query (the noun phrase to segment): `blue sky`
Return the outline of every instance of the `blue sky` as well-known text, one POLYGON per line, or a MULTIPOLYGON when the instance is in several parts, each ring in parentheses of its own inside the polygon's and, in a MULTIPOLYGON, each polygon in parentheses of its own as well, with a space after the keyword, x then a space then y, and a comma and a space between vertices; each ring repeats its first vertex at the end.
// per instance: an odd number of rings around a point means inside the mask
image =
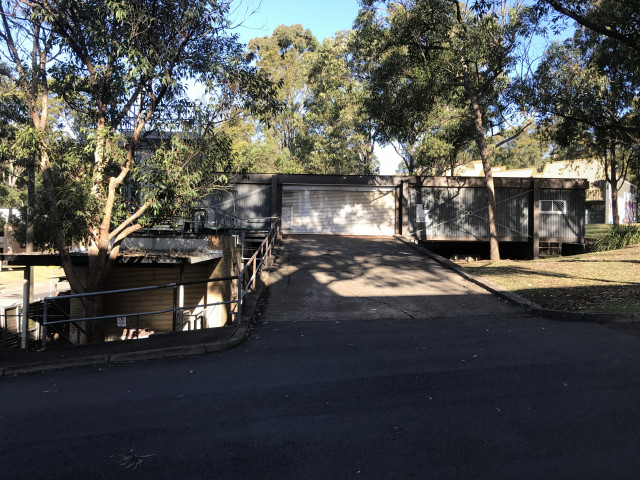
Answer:
POLYGON ((304 27, 311 30, 319 41, 334 34, 340 30, 351 29, 358 11, 358 0, 241 0, 236 7, 236 17, 238 22, 245 18, 248 12, 258 10, 253 15, 249 16, 237 30, 240 35, 240 40, 244 43, 255 37, 270 36, 275 28, 280 25, 287 25, 300 24, 304 27))

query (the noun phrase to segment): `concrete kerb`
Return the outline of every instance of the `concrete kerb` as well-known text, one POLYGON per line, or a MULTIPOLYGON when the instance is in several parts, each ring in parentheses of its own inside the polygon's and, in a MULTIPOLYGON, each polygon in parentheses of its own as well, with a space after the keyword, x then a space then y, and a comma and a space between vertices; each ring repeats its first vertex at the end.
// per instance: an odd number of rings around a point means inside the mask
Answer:
POLYGON ((109 355, 97 355, 95 356, 80 357, 58 361, 54 364, 50 363, 36 363, 12 366, 3 368, 2 371, 2 376, 9 376, 25 374, 38 373, 81 366, 108 366, 109 362, 109 355))
POLYGON ((467 280, 477 285, 495 295, 520 307, 528 313, 532 315, 555 320, 566 321, 587 321, 599 323, 627 323, 640 321, 640 313, 623 314, 603 313, 589 313, 550 309, 542 307, 486 279, 469 274, 464 269, 453 262, 437 254, 418 244, 414 243, 399 235, 395 235, 395 238, 407 245, 460 275, 467 280))
POLYGON ((243 307, 243 313, 248 320, 237 327, 231 336, 221 341, 186 345, 179 345, 171 347, 109 354, 82 356, 45 363, 33 363, 4 367, 0 367, 0 378, 22 374, 38 373, 82 366, 108 366, 114 364, 188 356, 194 356, 224 351, 240 345, 248 336, 253 323, 257 306, 262 295, 274 262, 272 261, 261 273, 260 278, 256 285, 256 291, 251 294, 251 298, 243 307))

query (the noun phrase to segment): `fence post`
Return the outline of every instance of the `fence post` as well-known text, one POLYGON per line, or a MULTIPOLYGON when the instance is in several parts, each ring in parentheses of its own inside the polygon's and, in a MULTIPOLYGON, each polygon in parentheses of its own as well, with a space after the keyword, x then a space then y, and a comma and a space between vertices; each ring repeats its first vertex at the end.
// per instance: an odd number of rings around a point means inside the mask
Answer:
POLYGON ((45 296, 43 303, 43 311, 42 330, 43 334, 42 335, 42 350, 46 350, 47 332, 47 318, 48 310, 47 303, 47 299, 45 296))
POLYGON ((237 279, 237 303, 236 320, 236 324, 239 326, 242 320, 242 316, 241 309, 242 311, 243 288, 243 284, 242 286, 243 281, 242 277, 244 268, 242 268, 239 272, 237 279))
POLYGON ((253 258, 253 263, 252 268, 253 266, 252 283, 252 290, 255 291, 256 277, 257 279, 256 265, 257 255, 254 255, 253 258))
POLYGON ((28 266, 26 266, 24 271, 23 288, 23 301, 22 314, 21 337, 21 349, 27 349, 29 315, 30 295, 31 272, 31 268, 28 266))
POLYGON ((4 307, 0 307, 0 345, 4 345, 5 341, 4 340, 5 336, 6 322, 6 311, 4 307))
POLYGON ((173 312, 172 327, 172 331, 176 332, 177 326, 177 316, 176 312, 177 302, 177 284, 173 284, 173 312))

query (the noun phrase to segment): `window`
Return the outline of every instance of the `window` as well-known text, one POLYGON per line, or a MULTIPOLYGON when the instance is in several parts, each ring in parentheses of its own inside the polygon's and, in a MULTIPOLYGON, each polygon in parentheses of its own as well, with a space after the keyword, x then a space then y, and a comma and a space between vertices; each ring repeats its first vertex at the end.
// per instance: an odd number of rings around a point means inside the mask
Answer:
POLYGON ((567 204, 566 200, 540 200, 540 214, 558 214, 562 215, 567 213, 567 204))

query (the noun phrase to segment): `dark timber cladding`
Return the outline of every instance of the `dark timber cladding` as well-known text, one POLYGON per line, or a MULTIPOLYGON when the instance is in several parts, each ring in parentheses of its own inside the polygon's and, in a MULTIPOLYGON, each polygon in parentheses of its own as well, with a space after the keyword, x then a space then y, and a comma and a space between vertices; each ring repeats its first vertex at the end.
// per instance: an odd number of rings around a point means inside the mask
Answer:
POLYGON ((209 219, 216 224, 223 222, 228 218, 247 219, 251 219, 251 225, 257 228, 261 228, 269 224, 267 218, 271 216, 270 202, 271 196, 271 184, 235 183, 226 190, 223 190, 211 196, 209 200, 209 219))
MULTIPOLYGON (((527 242, 531 244, 533 257, 537 256, 537 245, 538 241, 584 242, 585 191, 588 187, 587 180, 535 179, 496 177, 495 181, 496 189, 498 232, 501 241, 527 242)), ((425 177, 416 179, 410 183, 409 202, 409 233, 420 240, 439 241, 453 240, 460 241, 488 241, 489 235, 486 192, 483 178, 425 177)))
POLYGON ((225 218, 236 217, 240 223, 251 227, 258 218, 279 215, 283 220, 283 232, 298 233, 374 235, 391 235, 401 232, 400 218, 396 214, 399 210, 399 200, 402 193, 402 177, 385 176, 333 175, 246 174, 241 174, 234 178, 228 192, 210 198, 209 223, 213 224, 225 218))
MULTIPOLYGON (((335 217, 335 211, 352 215, 338 220, 351 222, 356 225, 365 218, 372 217, 370 213, 382 203, 376 199, 384 197, 385 207, 390 213, 384 217, 392 220, 394 233, 427 241, 464 241, 483 242, 489 239, 487 204, 484 178, 473 177, 344 176, 314 175, 249 174, 236 176, 230 193, 224 198, 211 201, 210 214, 222 209, 243 218, 257 218, 277 215, 283 218, 291 214, 291 198, 304 199, 305 207, 309 206, 316 218, 326 214, 323 225, 316 233, 334 233, 338 221, 335 217), (344 208, 320 205, 326 198, 344 199, 344 208), (371 196, 377 203, 373 205, 365 205, 366 196, 363 192, 379 192, 371 196), (283 213, 283 196, 287 196, 285 209, 283 213), (393 199, 389 202, 385 192, 389 192, 393 199)), ((587 180, 495 177, 499 241, 529 243, 533 257, 537 255, 538 241, 571 242, 584 243, 585 190, 589 187, 587 180)))

